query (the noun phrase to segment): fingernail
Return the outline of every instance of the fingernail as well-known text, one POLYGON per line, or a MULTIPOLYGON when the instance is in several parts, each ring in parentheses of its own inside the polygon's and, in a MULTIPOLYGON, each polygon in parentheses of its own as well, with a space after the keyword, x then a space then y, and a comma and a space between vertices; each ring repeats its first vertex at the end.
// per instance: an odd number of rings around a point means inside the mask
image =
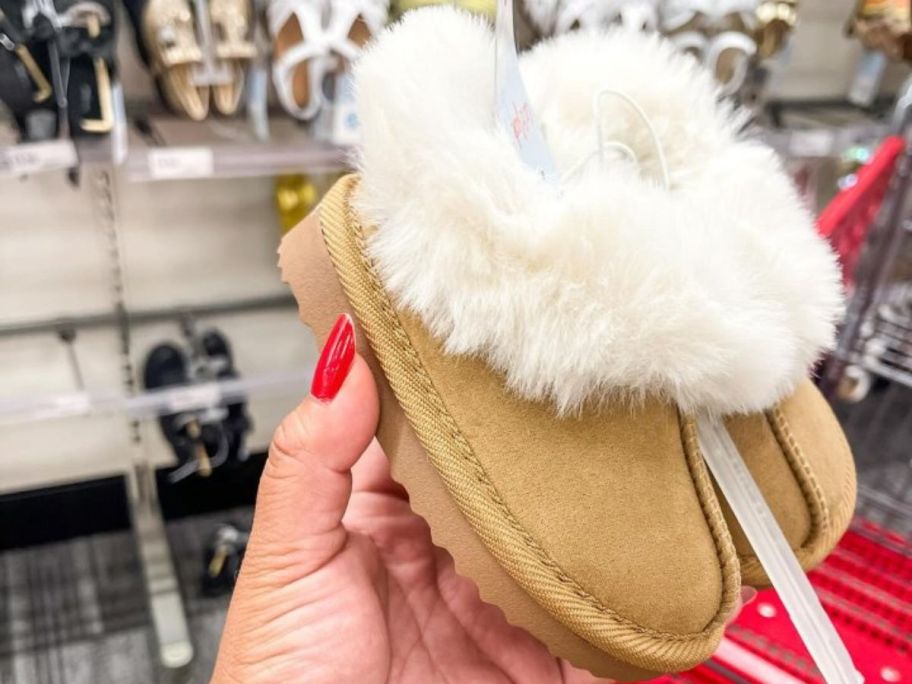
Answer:
POLYGON ((355 353, 355 340, 352 319, 348 314, 341 314, 336 321, 327 339, 315 368, 311 388, 311 395, 322 401, 330 401, 336 396, 351 368, 355 353))
POLYGON ((742 605, 746 606, 752 602, 756 598, 758 591, 752 587, 748 586, 744 586, 741 590, 741 595, 742 605))

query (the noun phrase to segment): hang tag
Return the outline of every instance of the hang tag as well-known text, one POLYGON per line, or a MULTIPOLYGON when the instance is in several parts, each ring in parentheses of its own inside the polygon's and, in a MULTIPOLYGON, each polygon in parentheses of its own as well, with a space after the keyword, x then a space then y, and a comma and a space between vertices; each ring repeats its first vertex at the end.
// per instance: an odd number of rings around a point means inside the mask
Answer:
POLYGON ((342 146, 349 146, 357 144, 360 138, 360 129, 356 106, 354 80, 352 71, 345 71, 334 76, 334 98, 332 108, 332 115, 330 139, 333 143, 342 146))
POLYGON ((884 53, 878 50, 866 50, 861 57, 848 93, 848 100, 853 104, 863 107, 867 107, 871 105, 879 92, 884 73, 886 69, 888 59, 884 53))
POLYGON ((212 149, 207 147, 177 147, 179 148, 149 150, 148 155, 148 166, 150 177, 155 180, 198 178, 211 177, 214 171, 214 162, 212 149))
POLYGON ((507 132, 514 144, 521 159, 552 185, 558 185, 559 177, 549 149, 535 118, 521 76, 515 43, 512 0, 498 0, 495 33, 495 114, 497 124, 507 132))
POLYGON ((71 168, 79 164, 75 147, 71 140, 53 140, 44 142, 27 143, 0 148, 0 176, 21 176, 46 171, 71 168))

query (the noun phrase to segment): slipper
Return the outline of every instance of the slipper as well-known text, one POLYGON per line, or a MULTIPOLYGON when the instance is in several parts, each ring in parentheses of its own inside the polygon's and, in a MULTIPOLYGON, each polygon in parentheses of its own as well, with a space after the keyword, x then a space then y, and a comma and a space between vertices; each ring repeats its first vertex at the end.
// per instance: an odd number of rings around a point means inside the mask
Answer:
POLYGON ((216 59, 228 65, 231 75, 230 81, 225 84, 217 84, 212 87, 212 103, 220 114, 228 116, 237 112, 244 90, 247 69, 251 61, 257 57, 257 51, 252 39, 252 10, 249 0, 210 0, 209 11, 214 34, 216 59))
POLYGON ((396 28, 381 35, 355 66, 362 130, 358 175, 342 178, 310 217, 284 237, 280 250, 281 273, 298 300, 301 318, 323 342, 341 311, 354 317, 358 348, 377 378, 381 407, 377 437, 391 461, 393 477, 407 488, 411 507, 428 521, 435 543, 453 554, 458 572, 475 580, 482 596, 559 656, 600 676, 637 680, 692 667, 712 654, 736 605, 741 584, 767 585, 766 575, 726 504, 719 500, 697 444, 694 415, 705 411, 726 416, 729 430, 804 569, 812 568, 832 548, 850 521, 855 495, 853 461, 837 421, 806 375, 821 350, 831 345, 841 302, 839 270, 773 152, 756 141, 739 139, 741 116, 719 100, 713 79, 659 38, 628 31, 566 34, 520 57, 531 106, 547 135, 563 179, 559 190, 522 162, 511 143, 492 124, 490 76, 494 45, 490 29, 462 13, 437 8, 408 13, 396 28), (591 155, 598 122, 603 136, 629 149, 634 158, 581 165, 591 155), (593 114, 592 105, 604 92, 622 93, 593 114))
POLYGON ((203 54, 196 35, 194 10, 189 0, 148 0, 144 5, 140 2, 140 11, 130 13, 138 18, 138 35, 148 60, 150 70, 169 108, 176 113, 183 114, 195 121, 203 121, 209 112, 210 96, 209 86, 195 84, 194 75, 203 63, 203 54))
POLYGON ((280 103, 287 112, 299 120, 309 120, 315 117, 324 103, 324 97, 322 88, 324 76, 336 66, 336 60, 330 56, 329 40, 323 25, 323 15, 329 5, 323 0, 271 0, 267 10, 267 17, 269 32, 273 39, 273 55, 272 78, 280 103))

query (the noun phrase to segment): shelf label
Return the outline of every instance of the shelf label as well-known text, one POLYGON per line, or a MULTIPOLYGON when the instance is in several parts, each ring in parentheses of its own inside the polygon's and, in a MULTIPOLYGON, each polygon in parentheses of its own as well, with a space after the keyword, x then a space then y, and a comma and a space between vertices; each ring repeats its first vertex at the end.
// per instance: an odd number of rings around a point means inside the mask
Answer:
POLYGON ((55 417, 59 417, 83 415, 90 413, 92 406, 91 398, 85 391, 71 394, 61 395, 54 397, 49 407, 49 413, 55 417))
POLYGON ((221 393, 217 382, 179 388, 169 390, 167 398, 167 406, 170 412, 174 413, 217 406, 221 399, 221 393))
POLYGON ((213 149, 206 147, 177 147, 179 148, 149 150, 148 155, 148 167, 151 178, 157 180, 199 178, 212 177, 214 169, 213 149))
POLYGON ((789 148, 790 155, 799 158, 808 158, 825 157, 831 154, 834 143, 834 135, 831 131, 825 130, 811 130, 801 131, 799 130, 792 133, 789 148))
POLYGON ((74 143, 70 140, 54 140, 45 142, 26 143, 4 147, 0 147, 0 176, 20 176, 45 171, 71 168, 77 166, 78 158, 74 143))

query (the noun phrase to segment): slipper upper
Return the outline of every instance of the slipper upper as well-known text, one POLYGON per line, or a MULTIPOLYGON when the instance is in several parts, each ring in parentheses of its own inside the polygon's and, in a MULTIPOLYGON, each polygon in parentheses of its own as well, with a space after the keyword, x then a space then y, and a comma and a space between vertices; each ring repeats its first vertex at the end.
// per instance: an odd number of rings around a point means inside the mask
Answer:
POLYGON ((384 285, 399 306, 415 314, 448 354, 481 358, 523 399, 549 402, 559 415, 616 399, 675 401, 682 410, 742 413, 764 410, 794 391, 822 350, 830 347, 842 302, 838 267, 773 150, 741 133, 745 116, 721 101, 711 75, 660 38, 622 31, 568 34, 542 44, 520 60, 531 103, 563 178, 557 188, 522 163, 510 139, 494 122, 494 38, 486 23, 447 7, 414 12, 381 35, 356 66, 356 86, 363 141, 357 153, 361 179, 353 205, 373 230, 367 247, 384 285), (587 163, 597 146, 599 125, 602 139, 626 145, 636 161, 612 154, 587 163), (657 144, 667 160, 670 187, 663 187, 657 144), (658 140, 629 103, 631 99, 644 112, 658 140), (595 112, 593 98, 608 91, 595 112))

